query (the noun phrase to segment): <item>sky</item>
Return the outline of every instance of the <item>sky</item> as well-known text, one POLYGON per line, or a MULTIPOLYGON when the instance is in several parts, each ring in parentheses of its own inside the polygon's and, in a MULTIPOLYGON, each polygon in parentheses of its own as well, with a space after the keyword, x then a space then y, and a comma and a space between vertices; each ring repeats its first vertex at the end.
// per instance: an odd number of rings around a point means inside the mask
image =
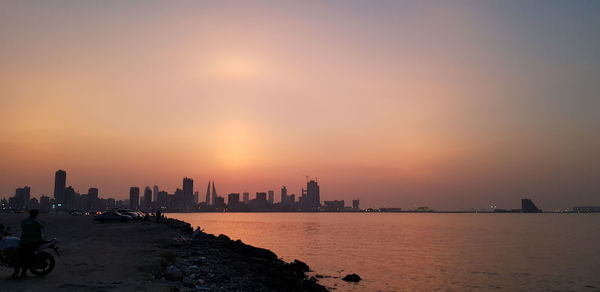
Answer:
POLYGON ((101 197, 127 198, 130 186, 156 185, 172 193, 187 175, 195 180, 195 187, 203 195, 208 180, 214 180, 221 196, 231 192, 278 190, 283 185, 298 196, 307 176, 319 178, 322 200, 361 199, 361 207, 429 207, 442 210, 478 209, 496 205, 501 208, 520 208, 520 197, 532 198, 543 210, 584 205, 600 205, 600 1, 192 1, 9 1, 0 1, 0 197, 13 196, 15 188, 30 185, 33 195, 52 195, 55 170, 67 170, 67 184, 84 193, 91 187, 99 187, 101 197))

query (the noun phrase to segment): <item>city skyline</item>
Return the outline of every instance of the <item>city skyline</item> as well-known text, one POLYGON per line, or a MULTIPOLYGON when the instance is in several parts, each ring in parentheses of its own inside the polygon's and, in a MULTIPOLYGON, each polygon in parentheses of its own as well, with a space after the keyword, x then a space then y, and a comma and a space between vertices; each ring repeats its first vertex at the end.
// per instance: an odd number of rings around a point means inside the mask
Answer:
MULTIPOLYGON (((499 206, 493 202, 482 208, 467 208, 458 210, 438 209, 423 205, 414 205, 410 208, 395 206, 371 207, 360 208, 360 198, 347 200, 335 198, 321 199, 320 192, 319 178, 313 178, 305 175, 306 183, 306 188, 302 187, 299 194, 288 194, 287 185, 282 185, 276 201, 275 190, 257 191, 251 200, 249 191, 239 192, 231 192, 223 196, 218 195, 214 180, 209 180, 204 201, 200 198, 200 190, 194 191, 194 180, 189 177, 183 177, 182 184, 171 193, 165 190, 161 190, 157 184, 152 187, 146 185, 142 194, 140 186, 130 186, 128 197, 123 199, 109 195, 100 196, 98 187, 90 187, 87 193, 82 192, 67 183, 67 174, 65 170, 60 169, 55 172, 54 191, 51 195, 43 194, 31 195, 31 188, 27 185, 15 189, 14 196, 0 196, 2 203, 2 211, 13 211, 26 210, 32 208, 42 208, 45 212, 52 211, 83 210, 101 210, 119 208, 128 208, 132 210, 142 210, 149 212, 160 210, 167 212, 212 212, 216 211, 243 212, 255 211, 308 212, 322 211, 337 212, 351 212, 367 210, 386 210, 390 212, 472 212, 476 211, 487 212, 523 212, 530 213, 541 212, 529 198, 521 198, 521 209, 510 206, 499 206)), ((597 212, 598 206, 585 205, 556 208, 547 211, 554 212, 597 212)))
MULTIPOLYGON (((324 200, 321 205, 320 189, 318 178, 312 179, 306 176, 306 188, 301 189, 301 195, 297 197, 293 194, 288 195, 286 186, 282 186, 279 194, 280 201, 275 201, 275 191, 257 192, 254 198, 250 199, 249 192, 244 192, 240 201, 240 193, 230 193, 226 196, 218 196, 214 181, 209 181, 204 202, 200 201, 200 191, 193 192, 194 180, 188 177, 183 177, 181 187, 170 193, 161 189, 157 185, 145 187, 142 195, 140 186, 130 186, 128 199, 119 199, 108 196, 100 197, 98 187, 90 187, 87 193, 83 193, 76 190, 70 185, 66 187, 68 180, 66 171, 58 169, 55 173, 54 193, 51 197, 44 194, 37 196, 31 196, 31 189, 27 186, 15 189, 15 195, 0 199, 0 212, 22 212, 33 209, 38 209, 42 212, 95 212, 116 209, 127 209, 135 211, 154 212, 160 211, 165 212, 357 212, 362 211, 359 198, 352 200, 351 206, 346 206, 344 200, 324 200)), ((419 207, 423 210, 431 210, 426 207, 419 207)), ((400 208, 393 208, 389 210, 400 210, 400 208)))
POLYGON ((206 180, 217 181, 220 194, 277 190, 283 185, 298 196, 306 174, 323 180, 322 199, 360 199, 364 207, 403 207, 428 206, 449 211, 498 206, 516 209, 525 195, 547 210, 582 205, 600 205, 600 97, 600 60, 599 1, 385 1, 375 4, 358 1, 245 2, 234 4, 222 2, 185 1, 175 4, 149 1, 105 2, 59 0, 51 2, 5 1, 0 2, 0 135, 0 196, 12 196, 17 188, 29 185, 33 195, 53 193, 53 179, 48 174, 59 168, 69 171, 69 184, 82 192, 97 186, 100 194, 125 199, 131 186, 152 186, 175 191, 184 176, 196 178, 195 190, 203 197, 206 180))
MULTIPOLYGON (((16 189, 14 195, 0 196, 0 199, 6 199, 23 196, 24 201, 28 202, 30 198, 51 197, 55 204, 65 204, 68 200, 68 194, 88 195, 96 200, 100 197, 98 187, 90 187, 85 194, 78 189, 67 183, 67 171, 60 169, 55 172, 54 181, 54 192, 50 194, 41 193, 30 197, 31 189, 28 185, 16 189)), ((183 177, 182 181, 181 188, 177 187, 169 196, 180 195, 184 204, 189 206, 204 203, 209 206, 214 206, 218 204, 218 200, 226 197, 224 196, 219 196, 216 189, 214 180, 209 180, 204 201, 200 200, 200 190, 194 191, 194 180, 189 177, 183 177)), ((127 198, 114 197, 110 195, 104 195, 104 199, 122 199, 122 201, 129 201, 129 208, 135 210, 148 206, 152 203, 161 201, 161 197, 160 193, 169 194, 164 188, 162 191, 158 185, 151 186, 147 185, 145 187, 137 186, 130 186, 127 198), (140 193, 142 188, 144 188, 144 192, 140 193)), ((307 209, 316 209, 321 205, 320 192, 318 184, 318 178, 313 179, 306 175, 306 188, 301 188, 299 198, 308 197, 306 204, 299 207, 307 209)), ((287 188, 284 184, 281 188, 278 203, 295 203, 296 194, 287 194, 287 188)), ((270 204, 276 203, 274 190, 269 190, 265 192, 256 192, 256 194, 269 194, 265 199, 270 204)), ((247 203, 250 199, 245 197, 244 201, 240 201, 240 192, 235 193, 229 193, 228 197, 235 194, 237 195, 237 202, 247 203)), ((248 192, 244 191, 244 197, 248 196, 248 192)), ((90 208, 88 203, 85 208, 90 208)), ((226 204, 229 205, 229 199, 226 204)), ((302 204, 302 201, 296 202, 302 204)), ((26 202, 22 207, 28 204, 26 202)))

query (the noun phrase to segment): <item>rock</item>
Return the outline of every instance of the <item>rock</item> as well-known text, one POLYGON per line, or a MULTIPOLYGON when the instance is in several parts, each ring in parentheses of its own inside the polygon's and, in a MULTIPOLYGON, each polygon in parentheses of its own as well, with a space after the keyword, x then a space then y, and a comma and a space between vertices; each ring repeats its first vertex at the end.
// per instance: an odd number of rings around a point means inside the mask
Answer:
POLYGON ((216 238, 226 241, 230 241, 230 239, 227 235, 221 234, 216 238))
POLYGON ((360 282, 358 281, 362 280, 358 274, 356 274, 352 273, 354 274, 349 274, 345 276, 342 280, 349 282, 360 282))
POLYGON ((206 262, 206 257, 197 257, 199 258, 195 258, 197 259, 193 261, 193 264, 199 266, 204 265, 206 262))
POLYGON ((169 266, 165 271, 164 276, 166 280, 173 281, 179 281, 183 280, 183 272, 178 268, 174 266, 169 266))
POLYGON ((299 260, 295 259, 291 264, 290 262, 290 266, 303 272, 309 272, 310 269, 308 265, 305 263, 299 260))

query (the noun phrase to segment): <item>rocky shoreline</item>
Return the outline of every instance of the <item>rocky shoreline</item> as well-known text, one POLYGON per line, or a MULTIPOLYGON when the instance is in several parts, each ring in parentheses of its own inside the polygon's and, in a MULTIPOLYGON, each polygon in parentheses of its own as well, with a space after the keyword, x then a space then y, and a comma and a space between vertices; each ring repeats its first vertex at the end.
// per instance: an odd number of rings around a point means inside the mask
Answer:
POLYGON ((161 223, 180 231, 180 235, 175 237, 169 242, 165 242, 159 246, 160 262, 153 265, 140 267, 140 271, 150 274, 158 281, 170 282, 173 291, 328 291, 327 287, 321 286, 314 277, 308 277, 307 273, 309 269, 308 265, 298 260, 288 263, 278 258, 276 254, 269 250, 255 247, 245 244, 239 240, 234 241, 225 235, 216 236, 202 232, 192 237, 193 230, 190 224, 176 219, 164 218, 161 223))

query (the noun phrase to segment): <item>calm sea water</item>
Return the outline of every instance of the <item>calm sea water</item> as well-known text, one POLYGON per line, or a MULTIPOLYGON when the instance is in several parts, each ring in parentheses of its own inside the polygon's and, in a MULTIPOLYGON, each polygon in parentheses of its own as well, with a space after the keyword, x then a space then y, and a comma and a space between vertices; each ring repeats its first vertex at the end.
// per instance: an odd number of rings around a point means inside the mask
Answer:
POLYGON ((269 249, 287 261, 299 259, 307 263, 315 273, 333 277, 320 280, 322 284, 338 291, 600 291, 600 214, 440 214, 378 213, 197 213, 193 214, 167 214, 202 228, 209 233, 226 235, 252 245, 269 249), (339 279, 348 273, 358 273, 364 280, 359 283, 345 283, 339 279))

